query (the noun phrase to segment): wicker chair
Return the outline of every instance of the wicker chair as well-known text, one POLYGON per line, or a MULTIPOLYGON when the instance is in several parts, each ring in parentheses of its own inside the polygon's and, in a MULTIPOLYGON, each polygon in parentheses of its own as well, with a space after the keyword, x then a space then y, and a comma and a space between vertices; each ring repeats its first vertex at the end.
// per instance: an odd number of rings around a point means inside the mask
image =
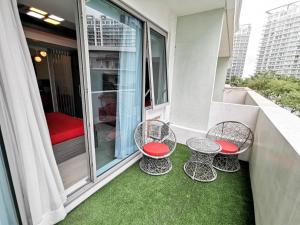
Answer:
POLYGON ((161 121, 157 120, 148 120, 139 124, 136 129, 134 135, 135 142, 140 151, 144 154, 139 164, 141 170, 146 173, 152 175, 162 175, 168 173, 172 169, 172 165, 171 161, 169 157, 172 154, 176 147, 176 138, 174 133, 169 126, 165 123, 161 121))
POLYGON ((235 172, 240 170, 240 164, 238 159, 238 155, 246 151, 252 146, 253 142, 253 134, 250 128, 243 124, 239 122, 233 121, 227 121, 219 123, 209 130, 206 137, 217 142, 222 147, 222 151, 214 158, 213 165, 216 169, 227 172, 235 172))

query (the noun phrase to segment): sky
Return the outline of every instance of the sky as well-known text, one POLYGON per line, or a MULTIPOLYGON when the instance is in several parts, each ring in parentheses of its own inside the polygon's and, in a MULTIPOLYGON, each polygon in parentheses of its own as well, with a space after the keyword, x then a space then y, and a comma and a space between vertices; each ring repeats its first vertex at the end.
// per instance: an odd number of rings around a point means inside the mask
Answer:
POLYGON ((243 77, 248 77, 254 74, 256 65, 257 56, 259 48, 260 40, 262 36, 263 26, 266 21, 266 11, 288 3, 294 2, 297 0, 243 0, 240 18, 240 24, 251 24, 251 32, 248 47, 244 70, 243 77))

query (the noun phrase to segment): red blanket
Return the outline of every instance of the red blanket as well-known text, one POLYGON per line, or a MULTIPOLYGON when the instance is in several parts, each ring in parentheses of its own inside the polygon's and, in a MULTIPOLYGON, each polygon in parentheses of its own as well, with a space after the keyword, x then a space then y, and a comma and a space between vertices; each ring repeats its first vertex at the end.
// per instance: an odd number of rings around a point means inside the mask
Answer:
POLYGON ((46 118, 50 135, 52 144, 54 145, 74 138, 85 135, 84 134, 84 130, 83 121, 82 119, 70 116, 63 113, 57 112, 54 112, 50 113, 46 113, 46 118))

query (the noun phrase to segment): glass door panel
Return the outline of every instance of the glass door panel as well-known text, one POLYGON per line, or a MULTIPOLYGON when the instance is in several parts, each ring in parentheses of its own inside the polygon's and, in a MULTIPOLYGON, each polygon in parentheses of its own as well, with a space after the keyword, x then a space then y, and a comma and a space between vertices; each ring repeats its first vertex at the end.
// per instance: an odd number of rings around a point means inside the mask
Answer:
POLYGON ((150 27, 151 53, 152 68, 153 76, 154 96, 156 105, 162 104, 168 102, 167 78, 166 56, 166 42, 165 37, 151 28, 150 27))
POLYGON ((0 224, 3 225, 7 224, 12 225, 19 225, 18 217, 13 195, 12 187, 9 176, 6 169, 8 168, 8 166, 6 162, 4 144, 2 138, 1 129, 0 132, 0 185, 0 216, 0 224))
POLYGON ((90 0, 85 3, 89 51, 91 90, 92 107, 96 162, 97 175, 102 173, 133 153, 137 150, 134 142, 133 135, 135 128, 142 119, 142 94, 143 30, 143 23, 139 20, 108 1, 104 0, 90 0))

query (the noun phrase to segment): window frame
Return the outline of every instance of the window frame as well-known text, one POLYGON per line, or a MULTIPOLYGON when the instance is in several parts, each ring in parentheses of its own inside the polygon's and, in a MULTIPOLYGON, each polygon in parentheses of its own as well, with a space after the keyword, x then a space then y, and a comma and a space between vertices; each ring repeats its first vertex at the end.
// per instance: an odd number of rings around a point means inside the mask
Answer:
POLYGON ((152 65, 150 66, 150 62, 149 58, 150 58, 149 54, 148 37, 148 26, 146 22, 145 24, 145 39, 144 37, 145 43, 145 56, 144 69, 145 67, 144 76, 144 87, 143 94, 144 106, 145 110, 148 110, 153 109, 153 103, 154 96, 153 87, 152 83, 153 83, 152 77, 150 74, 150 69, 152 66, 152 65), (149 90, 150 100, 150 105, 148 106, 147 107, 145 103, 147 94, 146 92, 149 90), (149 89, 146 90, 146 83, 148 79, 149 89), (146 70, 146 66, 148 70, 148 77, 146 71, 146 70), (147 65, 147 61, 148 59, 148 63, 147 65))
POLYGON ((149 80, 149 84, 151 101, 151 105, 146 108, 147 109, 160 109, 165 107, 170 104, 169 84, 168 59, 169 59, 168 54, 168 32, 167 32, 158 26, 153 23, 149 21, 146 22, 147 36, 147 50, 148 62, 149 80), (166 75, 166 79, 167 97, 167 101, 163 103, 157 104, 156 105, 154 90, 154 80, 152 64, 151 35, 151 29, 156 32, 163 36, 165 40, 165 50, 164 48, 165 54, 165 58, 166 66, 165 64, 166 75))

